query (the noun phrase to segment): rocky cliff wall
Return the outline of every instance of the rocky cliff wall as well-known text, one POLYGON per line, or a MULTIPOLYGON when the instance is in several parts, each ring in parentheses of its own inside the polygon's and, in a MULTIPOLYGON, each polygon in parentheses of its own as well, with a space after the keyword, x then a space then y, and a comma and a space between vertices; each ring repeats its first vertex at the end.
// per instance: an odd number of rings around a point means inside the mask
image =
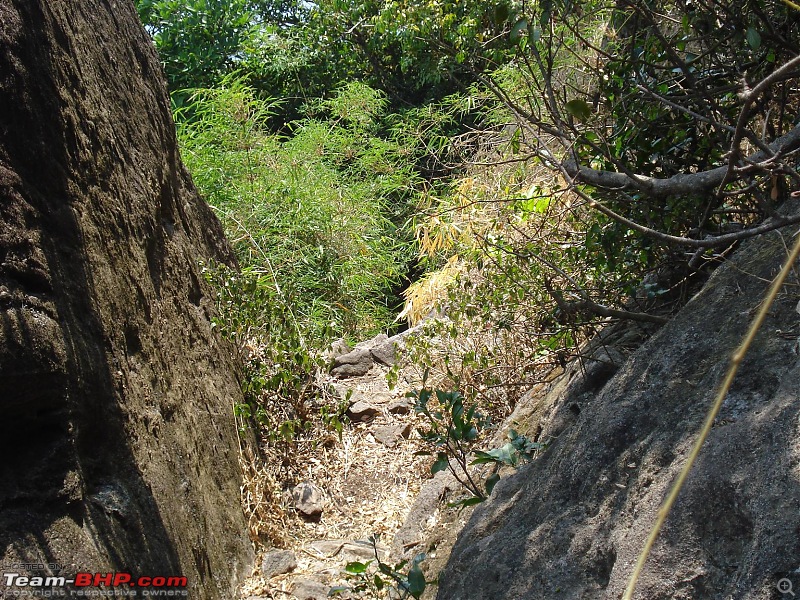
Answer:
POLYGON ((236 433, 230 407, 240 394, 228 348, 213 335, 210 320, 213 310, 198 260, 233 260, 219 224, 201 200, 181 164, 161 70, 154 48, 140 25, 132 2, 95 0, 0 0, 0 446, 0 551, 4 565, 42 563, 49 574, 61 564, 67 577, 79 571, 129 571, 135 576, 186 575, 191 598, 227 599, 253 557, 240 507, 236 433))
MULTIPOLYGON (((743 244, 730 262, 717 270, 703 290, 670 322, 644 344, 614 374, 604 369, 571 369, 573 381, 559 380, 548 395, 528 397, 528 428, 551 445, 540 458, 498 484, 491 499, 477 509, 461 533, 440 579, 439 600, 620 598, 662 502, 690 450, 731 357, 796 234, 794 228, 743 244)), ((635 597, 641 599, 784 599, 776 586, 784 577, 800 588, 800 345, 799 283, 796 272, 781 294, 743 364, 689 480, 651 555, 635 597)))

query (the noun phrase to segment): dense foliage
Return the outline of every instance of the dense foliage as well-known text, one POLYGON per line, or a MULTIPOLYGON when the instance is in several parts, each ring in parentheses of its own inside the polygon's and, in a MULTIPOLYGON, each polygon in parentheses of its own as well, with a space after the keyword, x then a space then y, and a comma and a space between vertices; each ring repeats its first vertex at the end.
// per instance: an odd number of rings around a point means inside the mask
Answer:
POLYGON ((382 90, 395 108, 406 108, 453 93, 475 79, 474 73, 493 69, 507 62, 509 45, 507 32, 519 15, 508 1, 493 6, 475 2, 351 2, 347 0, 322 0, 316 3, 287 1, 243 0, 137 0, 138 12, 161 54, 171 91, 214 86, 233 73, 245 76, 256 90, 284 100, 272 123, 280 125, 299 116, 302 104, 330 95, 343 84, 356 80, 382 90))
POLYGON ((256 98, 253 88, 235 78, 219 88, 195 90, 185 110, 192 118, 178 121, 178 130, 187 166, 226 227, 242 264, 263 274, 298 319, 307 324, 318 341, 326 328, 339 335, 365 334, 387 327, 394 318, 393 290, 406 272, 406 263, 412 259, 401 224, 415 185, 415 175, 403 158, 401 148, 392 139, 379 136, 376 128, 385 104, 381 94, 357 82, 344 87, 329 101, 320 103, 318 115, 294 124, 294 135, 285 139, 269 132, 267 124, 274 103, 256 98))
POLYGON ((176 115, 185 159, 197 183, 224 222, 245 271, 221 276, 220 299, 226 330, 249 349, 248 413, 276 421, 271 399, 292 396, 294 408, 270 426, 289 439, 316 413, 335 423, 331 409, 314 405, 314 373, 321 367, 319 350, 334 334, 359 338, 393 326, 402 289, 407 299, 402 315, 414 323, 433 311, 444 318, 430 321, 407 355, 432 381, 489 414, 506 412, 531 380, 576 354, 576 348, 609 319, 635 319, 650 328, 662 323, 739 240, 799 219, 780 216, 781 205, 800 184, 800 6, 777 0, 661 2, 540 0, 489 4, 468 0, 268 2, 253 0, 138 0, 139 11, 160 52, 178 111, 176 115))
MULTIPOLYGON (((451 339, 450 349, 420 348, 413 358, 425 368, 444 364, 443 376, 464 392, 514 402, 497 387, 537 376, 536 364, 559 365, 593 329, 593 324, 613 317, 656 323, 686 299, 690 290, 739 240, 788 222, 775 211, 799 183, 797 153, 800 143, 797 78, 800 71, 798 9, 782 2, 656 4, 548 1, 528 4, 506 34, 513 48, 506 63, 492 72, 472 71, 479 84, 469 89, 476 102, 496 106, 484 113, 482 137, 488 142, 477 163, 442 202, 439 213, 421 223, 420 239, 423 249, 451 259, 443 272, 452 283, 446 303, 450 322, 430 326, 438 338, 451 339), (460 338, 463 331, 473 332, 468 341, 460 338)), ((432 274, 409 289, 409 297, 422 303, 441 282, 432 274)), ((408 313, 426 314, 426 307, 408 313)))

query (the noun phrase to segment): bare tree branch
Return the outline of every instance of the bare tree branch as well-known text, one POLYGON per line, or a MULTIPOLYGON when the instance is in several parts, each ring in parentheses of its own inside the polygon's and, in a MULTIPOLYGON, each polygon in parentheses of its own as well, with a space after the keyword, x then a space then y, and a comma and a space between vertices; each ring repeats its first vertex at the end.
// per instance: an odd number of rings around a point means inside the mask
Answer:
POLYGON ((564 299, 562 295, 559 291, 554 289, 549 281, 546 278, 543 283, 546 290, 556 303, 561 311, 565 314, 570 314, 574 315, 583 312, 588 312, 598 316, 661 324, 668 322, 667 318, 652 314, 614 309, 597 303, 586 296, 583 300, 570 302, 564 299))
POLYGON ((628 226, 632 229, 650 237, 669 244, 687 246, 697 248, 711 248, 724 246, 792 224, 800 223, 800 213, 789 217, 778 217, 767 221, 758 226, 733 233, 708 238, 701 240, 670 235, 644 226, 618 214, 601 203, 589 197, 579 190, 576 191, 588 202, 591 207, 611 218, 628 226))
MULTIPOLYGON (((743 105, 737 122, 736 129, 729 153, 729 160, 716 195, 720 196, 725 185, 734 179, 734 170, 741 156, 740 142, 746 134, 747 129, 746 124, 749 118, 751 106, 761 93, 778 80, 793 77, 793 71, 800 63, 800 55, 786 63, 762 80, 751 89, 746 89, 742 95, 743 105)), ((759 163, 761 159, 750 161, 759 163)))
MULTIPOLYGON (((694 173, 682 173, 663 179, 640 175, 633 176, 618 172, 592 169, 588 167, 578 165, 574 159, 569 159, 563 162, 564 171, 577 183, 584 183, 607 190, 635 190, 655 198, 679 195, 692 195, 717 187, 725 180, 729 169, 728 165, 705 171, 694 173)), ((768 148, 772 154, 790 152, 800 148, 800 124, 788 133, 775 140, 768 148)), ((759 163, 772 156, 762 150, 748 157, 748 162, 759 163)))

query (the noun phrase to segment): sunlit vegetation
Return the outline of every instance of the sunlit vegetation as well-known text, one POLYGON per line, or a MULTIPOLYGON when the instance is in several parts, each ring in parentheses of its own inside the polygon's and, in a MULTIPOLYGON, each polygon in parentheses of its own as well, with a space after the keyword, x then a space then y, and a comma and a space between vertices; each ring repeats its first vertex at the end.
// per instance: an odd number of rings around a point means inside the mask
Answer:
POLYGON ((293 413, 275 417, 267 399, 284 394, 289 381, 312 382, 321 349, 334 337, 362 338, 437 314, 408 356, 436 385, 459 390, 468 401, 479 400, 490 413, 508 411, 526 385, 577 353, 581 342, 610 320, 631 319, 655 326, 664 321, 740 240, 786 222, 779 207, 800 184, 797 168, 800 145, 800 12, 793 3, 768 0, 662 3, 546 0, 489 4, 467 0, 268 2, 253 0, 139 0, 139 11, 161 54, 173 97, 183 155, 198 187, 223 221, 245 273, 219 277, 222 320, 250 359, 247 416, 261 412, 283 439, 293 439, 316 414, 331 414, 302 398, 293 413), (292 331, 274 325, 284 317, 292 331))

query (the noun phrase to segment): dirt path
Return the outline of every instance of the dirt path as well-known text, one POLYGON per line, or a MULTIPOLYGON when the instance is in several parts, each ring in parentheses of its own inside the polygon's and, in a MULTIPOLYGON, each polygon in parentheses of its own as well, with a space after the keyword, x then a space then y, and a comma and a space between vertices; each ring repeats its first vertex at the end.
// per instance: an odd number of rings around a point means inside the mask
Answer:
MULTIPOLYGON (((405 536, 392 552, 393 539, 405 522, 424 482, 430 478, 430 457, 414 455, 421 449, 417 428, 418 416, 414 413, 412 400, 404 396, 411 386, 401 377, 397 389, 389 390, 386 379, 389 367, 376 361, 367 373, 361 376, 329 380, 342 398, 351 393, 349 415, 352 421, 344 427, 340 442, 321 444, 308 461, 303 480, 321 491, 323 512, 318 521, 302 518, 290 508, 289 538, 285 550, 266 551, 258 558, 255 575, 243 585, 242 598, 255 600, 261 598, 313 600, 327 598, 330 586, 347 585, 344 568, 349 561, 366 561, 374 558, 374 549, 367 539, 378 533, 382 559, 394 565, 401 552, 416 552, 415 546, 422 543, 422 535, 405 536)), ((433 525, 435 515, 426 514, 422 519, 430 522, 410 524, 413 530, 420 532, 433 525)))

